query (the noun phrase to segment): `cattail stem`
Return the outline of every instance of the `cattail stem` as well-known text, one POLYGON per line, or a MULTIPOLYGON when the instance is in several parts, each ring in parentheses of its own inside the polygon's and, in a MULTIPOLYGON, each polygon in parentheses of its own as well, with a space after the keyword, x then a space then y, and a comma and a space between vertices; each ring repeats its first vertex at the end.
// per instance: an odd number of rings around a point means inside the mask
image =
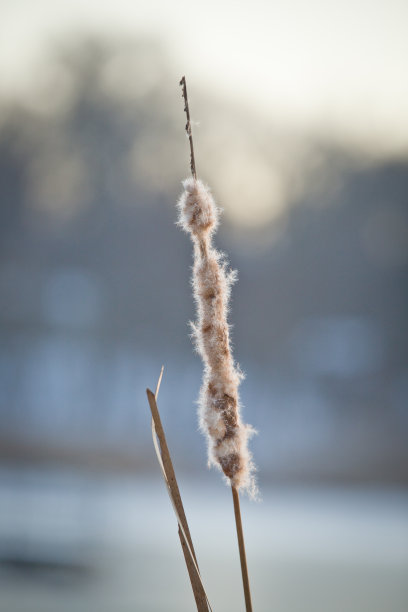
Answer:
POLYGON ((185 128, 187 134, 189 139, 190 149, 190 166, 192 175, 195 180, 197 179, 196 166, 195 162, 194 149, 192 134, 191 122, 189 109, 187 89, 185 76, 183 76, 180 81, 179 85, 183 87, 182 96, 184 99, 185 105, 184 109, 186 113, 187 121, 185 128))
POLYGON ((149 404, 152 416, 152 429, 153 435, 158 437, 160 446, 160 461, 163 473, 168 490, 176 515, 179 524, 178 533, 182 547, 198 612, 208 612, 211 608, 200 576, 195 553, 176 477, 157 405, 156 400, 160 386, 163 370, 162 368, 155 394, 149 389, 146 390, 149 404))
POLYGON ((192 327, 198 351, 204 361, 204 375, 199 404, 200 425, 209 442, 209 462, 220 468, 231 485, 246 607, 246 612, 252 612, 252 606, 238 491, 245 490, 252 496, 256 496, 256 486, 253 474, 254 467, 247 443, 254 430, 241 421, 238 389, 242 374, 234 362, 231 349, 227 316, 231 287, 236 278, 236 273, 227 270, 227 265, 221 254, 213 246, 212 237, 217 228, 219 220, 219 211, 208 188, 197 177, 195 163, 185 76, 181 80, 187 118, 186 129, 190 143, 192 178, 183 182, 184 190, 178 204, 180 213, 179 224, 190 236, 194 245, 193 289, 197 307, 197 321, 192 327))
POLYGON ((236 487, 231 486, 233 501, 235 518, 238 542, 240 558, 242 577, 246 608, 246 612, 252 612, 252 605, 250 587, 249 579, 246 556, 245 546, 241 516, 239 494, 236 487))

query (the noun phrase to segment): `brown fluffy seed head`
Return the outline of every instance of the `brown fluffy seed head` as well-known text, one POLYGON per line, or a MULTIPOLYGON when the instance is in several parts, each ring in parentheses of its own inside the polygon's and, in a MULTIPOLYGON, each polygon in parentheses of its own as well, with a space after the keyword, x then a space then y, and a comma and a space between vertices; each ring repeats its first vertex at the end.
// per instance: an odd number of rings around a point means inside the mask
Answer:
POLYGON ((248 448, 248 439, 254 432, 251 426, 243 424, 241 420, 238 387, 243 376, 233 359, 231 349, 229 327, 227 320, 228 304, 232 285, 236 279, 236 272, 227 270, 227 265, 221 254, 212 246, 212 235, 218 226, 220 213, 208 188, 200 180, 188 179, 183 182, 184 190, 178 203, 179 213, 179 224, 191 237, 194 244, 193 290, 197 308, 197 320, 192 326, 197 349, 204 363, 204 375, 199 400, 199 417, 201 429, 207 437, 208 443, 209 463, 220 468, 234 487, 245 490, 252 496, 256 496, 256 488, 252 458, 248 448))
POLYGON ((212 197, 208 190, 201 181, 192 179, 186 179, 183 183, 184 191, 178 203, 179 213, 179 225, 188 233, 198 236, 208 235, 214 232, 218 226, 220 212, 215 205, 212 197))

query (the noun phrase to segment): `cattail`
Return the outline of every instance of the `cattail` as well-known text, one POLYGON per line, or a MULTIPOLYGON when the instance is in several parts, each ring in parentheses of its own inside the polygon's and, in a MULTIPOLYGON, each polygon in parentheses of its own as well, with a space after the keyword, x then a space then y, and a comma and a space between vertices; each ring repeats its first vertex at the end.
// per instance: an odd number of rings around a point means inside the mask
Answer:
POLYGON ((233 488, 244 490, 252 497, 256 495, 256 486, 254 476, 254 467, 248 447, 248 439, 254 432, 251 426, 242 423, 240 414, 239 385, 243 375, 233 360, 227 316, 231 287, 237 277, 236 271, 230 271, 223 255, 215 249, 212 243, 212 237, 218 226, 220 213, 208 188, 199 180, 192 178, 183 182, 184 191, 178 203, 179 213, 179 225, 190 235, 194 245, 193 289, 197 308, 197 320, 192 326, 196 347, 204 363, 204 375, 199 400, 199 416, 200 428, 207 437, 209 464, 220 467, 233 488))

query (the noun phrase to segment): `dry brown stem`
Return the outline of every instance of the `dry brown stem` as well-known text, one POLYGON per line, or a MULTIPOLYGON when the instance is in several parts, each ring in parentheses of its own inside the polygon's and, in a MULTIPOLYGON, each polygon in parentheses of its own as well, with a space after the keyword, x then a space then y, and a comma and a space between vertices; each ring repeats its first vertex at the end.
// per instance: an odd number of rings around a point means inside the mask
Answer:
POLYGON ((173 466, 165 435, 156 401, 161 379, 160 375, 155 395, 150 389, 147 389, 147 395, 152 417, 152 426, 153 434, 158 436, 160 447, 161 465, 164 477, 173 505, 179 525, 178 532, 194 595, 198 612, 208 612, 211 608, 201 580, 191 536, 184 510, 178 485, 173 466))
POLYGON ((240 507, 239 494, 238 490, 233 486, 231 486, 234 508, 235 519, 236 525, 240 559, 242 577, 246 608, 246 612, 252 612, 252 605, 250 587, 246 556, 245 546, 242 523, 240 507))
POLYGON ((186 113, 187 121, 185 128, 187 134, 189 139, 190 149, 190 167, 193 178, 197 180, 196 166, 195 161, 193 141, 192 134, 191 122, 189 109, 187 89, 185 75, 181 79, 179 84, 183 87, 182 95, 185 105, 184 109, 186 113))

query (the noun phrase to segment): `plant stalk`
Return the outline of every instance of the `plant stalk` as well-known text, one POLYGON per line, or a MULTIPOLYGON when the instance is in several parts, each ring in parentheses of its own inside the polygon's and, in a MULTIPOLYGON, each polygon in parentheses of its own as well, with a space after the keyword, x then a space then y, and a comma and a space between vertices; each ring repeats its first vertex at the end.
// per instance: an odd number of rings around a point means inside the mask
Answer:
POLYGON ((249 579, 246 556, 245 546, 241 516, 239 494, 235 486, 231 486, 232 491, 234 510, 237 533, 241 567, 243 585, 246 608, 246 612, 252 612, 252 605, 250 587, 249 579))

